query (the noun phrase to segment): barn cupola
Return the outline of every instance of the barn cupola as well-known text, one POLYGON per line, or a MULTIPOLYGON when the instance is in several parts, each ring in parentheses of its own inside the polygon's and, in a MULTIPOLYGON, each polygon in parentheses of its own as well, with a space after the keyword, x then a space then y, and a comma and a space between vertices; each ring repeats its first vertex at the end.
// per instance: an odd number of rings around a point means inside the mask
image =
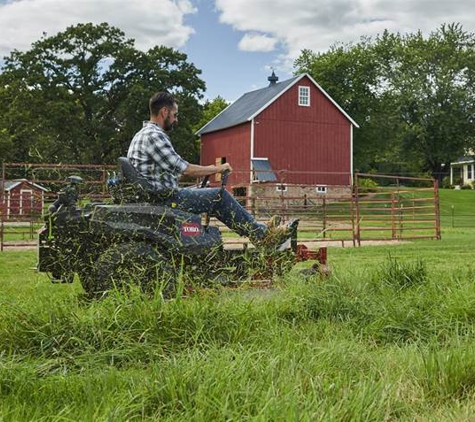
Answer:
POLYGON ((279 79, 275 74, 273 70, 272 73, 272 75, 267 78, 270 83, 269 82, 269 86, 272 86, 276 84, 279 79))

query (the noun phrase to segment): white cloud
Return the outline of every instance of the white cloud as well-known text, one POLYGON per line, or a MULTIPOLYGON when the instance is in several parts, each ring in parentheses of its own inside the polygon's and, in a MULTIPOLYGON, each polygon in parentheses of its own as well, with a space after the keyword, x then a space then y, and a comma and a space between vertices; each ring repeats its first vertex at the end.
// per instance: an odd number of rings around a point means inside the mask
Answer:
POLYGON ((450 1, 430 0, 403 0, 397 1, 389 0, 240 0, 215 0, 216 7, 220 14, 220 22, 231 25, 235 30, 244 32, 244 38, 249 34, 264 33, 271 39, 276 39, 285 49, 284 55, 279 56, 277 62, 288 71, 293 61, 299 54, 302 49, 307 48, 316 51, 325 51, 333 44, 340 42, 357 42, 363 36, 373 36, 387 29, 394 32, 414 32, 420 29, 426 34, 436 29, 443 23, 460 22, 468 31, 475 31, 475 14, 467 12, 473 9, 473 0, 454 0, 450 1))
POLYGON ((45 32, 49 35, 53 35, 72 25, 89 22, 98 23, 106 22, 123 30, 128 38, 134 38, 136 42, 136 47, 144 50, 156 45, 162 44, 174 48, 182 47, 194 32, 192 28, 184 24, 184 15, 197 13, 190 0, 130 0, 124 1, 108 0, 17 0, 0 4, 0 56, 8 55, 13 49, 26 50, 45 32))
POLYGON ((239 43, 239 49, 243 51, 254 52, 268 52, 273 51, 278 40, 275 38, 270 37, 266 35, 254 34, 246 33, 239 43))

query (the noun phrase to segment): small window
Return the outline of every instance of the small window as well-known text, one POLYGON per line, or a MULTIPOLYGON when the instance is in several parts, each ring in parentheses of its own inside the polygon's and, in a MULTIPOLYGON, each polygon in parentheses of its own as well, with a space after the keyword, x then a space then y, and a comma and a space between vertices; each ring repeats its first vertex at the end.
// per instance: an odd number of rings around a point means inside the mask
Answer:
POLYGON ((472 164, 468 164, 467 167, 467 179, 471 180, 472 178, 473 180, 473 169, 474 165, 472 164))
POLYGON ((326 194, 327 192, 327 186, 324 185, 320 185, 316 187, 316 192, 320 194, 326 194))
POLYGON ((310 87, 304 86, 299 86, 299 106, 310 106, 310 87))
POLYGON ((247 188, 245 187, 236 187, 234 188, 233 189, 233 195, 238 202, 243 206, 245 207, 246 206, 247 188))
POLYGON ((280 184, 276 185, 276 191, 279 192, 286 192, 287 190, 287 186, 284 184, 280 184))

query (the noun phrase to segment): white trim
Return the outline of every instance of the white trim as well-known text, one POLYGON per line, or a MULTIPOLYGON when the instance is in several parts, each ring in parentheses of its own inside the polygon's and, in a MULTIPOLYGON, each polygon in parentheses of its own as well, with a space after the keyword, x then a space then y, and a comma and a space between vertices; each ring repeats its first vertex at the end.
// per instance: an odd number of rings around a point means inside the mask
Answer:
POLYGON ((279 94, 274 97, 267 103, 246 120, 251 121, 280 97, 290 89, 302 79, 307 76, 321 92, 329 99, 332 104, 336 106, 339 111, 356 127, 359 128, 359 125, 339 106, 329 95, 309 74, 306 73, 301 75, 297 78, 283 90, 279 94))
POLYGON ((315 187, 316 193, 321 194, 327 194, 328 192, 328 186, 326 185, 316 185, 316 189, 315 187), (322 189, 323 187, 323 190, 318 190, 321 189, 322 189))
POLYGON ((306 107, 310 107, 311 105, 311 94, 310 96, 311 91, 309 86, 303 85, 299 85, 298 88, 298 106, 306 107), (300 102, 303 97, 301 91, 302 87, 303 89, 304 87, 307 92, 306 99, 307 97, 307 103, 305 104, 300 102))
POLYGON ((353 152, 353 125, 350 125, 350 177, 350 186, 353 186, 354 165, 353 152))
POLYGON ((11 215, 10 214, 11 208, 10 209, 11 205, 11 193, 12 192, 8 191, 7 209, 7 216, 11 215))
POLYGON ((251 160, 254 159, 254 145, 255 137, 255 123, 254 118, 251 122, 251 126, 250 143, 250 154, 251 160))
POLYGON ((468 159, 470 160, 463 161, 451 162, 450 165, 453 166, 467 164, 471 163, 475 163, 475 159, 468 159))
POLYGON ((466 169, 467 175, 466 180, 469 181, 473 181, 475 177, 474 176, 474 164, 471 163, 466 165, 466 169), (469 178, 469 174, 470 172, 470 176, 469 178))
MULTIPOLYGON (((251 127, 250 146, 250 160, 254 159, 254 135, 255 137, 254 131, 254 127, 255 123, 254 119, 252 119, 251 123, 251 127)), ((250 183, 253 183, 253 178, 252 161, 249 162, 250 166, 250 183)))

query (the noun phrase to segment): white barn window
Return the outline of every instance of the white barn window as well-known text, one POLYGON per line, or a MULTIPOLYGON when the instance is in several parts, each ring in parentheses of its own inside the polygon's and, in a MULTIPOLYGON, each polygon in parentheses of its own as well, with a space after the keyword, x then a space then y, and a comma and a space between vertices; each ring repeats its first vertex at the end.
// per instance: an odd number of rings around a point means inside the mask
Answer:
POLYGON ((327 186, 325 185, 317 185, 316 190, 317 193, 320 194, 326 194, 328 190, 327 191, 327 186))
POLYGON ((298 105, 301 106, 310 106, 310 87, 306 86, 299 86, 299 100, 298 105))

